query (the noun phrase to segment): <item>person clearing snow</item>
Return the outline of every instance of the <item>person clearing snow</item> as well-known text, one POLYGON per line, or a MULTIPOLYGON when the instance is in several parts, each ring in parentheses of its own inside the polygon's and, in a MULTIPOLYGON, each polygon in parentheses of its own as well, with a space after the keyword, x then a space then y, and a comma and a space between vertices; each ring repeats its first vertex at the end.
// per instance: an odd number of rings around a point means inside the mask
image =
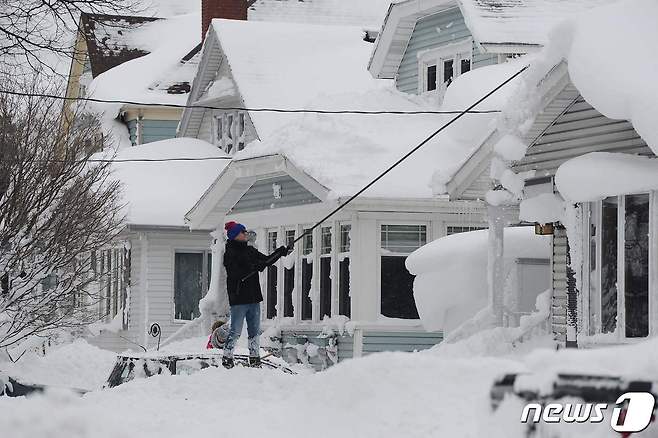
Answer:
POLYGON ((260 366, 260 350, 259 343, 260 321, 260 304, 263 300, 258 275, 253 275, 273 264, 280 258, 293 250, 284 246, 279 247, 269 256, 265 255, 248 245, 248 234, 244 225, 232 221, 225 224, 227 236, 226 250, 224 256, 224 264, 227 274, 227 289, 230 307, 230 326, 229 335, 224 346, 222 364, 227 368, 234 367, 233 354, 236 343, 240 336, 245 318, 247 322, 249 356, 249 364, 256 367, 260 366))

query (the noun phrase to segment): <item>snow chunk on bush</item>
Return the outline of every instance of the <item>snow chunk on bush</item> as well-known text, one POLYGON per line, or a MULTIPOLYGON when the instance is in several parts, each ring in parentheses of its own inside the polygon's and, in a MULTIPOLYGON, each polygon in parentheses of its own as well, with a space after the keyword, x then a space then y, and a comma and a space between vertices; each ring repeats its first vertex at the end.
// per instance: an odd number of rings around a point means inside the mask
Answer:
MULTIPOLYGON (((487 272, 488 230, 481 230, 442 237, 422 247, 411 254, 406 261, 406 267, 416 277, 414 281, 414 297, 423 326, 429 331, 440 330, 449 331, 473 316, 488 304, 487 272)), ((533 229, 529 227, 505 228, 504 237, 504 256, 506 272, 509 272, 516 258, 549 258, 550 237, 535 235, 533 229)))

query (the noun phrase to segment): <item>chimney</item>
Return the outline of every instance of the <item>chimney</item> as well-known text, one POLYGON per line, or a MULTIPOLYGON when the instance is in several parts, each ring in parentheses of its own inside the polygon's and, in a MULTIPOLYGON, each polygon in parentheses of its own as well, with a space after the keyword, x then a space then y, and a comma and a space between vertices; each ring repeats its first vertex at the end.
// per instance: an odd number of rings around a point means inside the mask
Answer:
POLYGON ((247 20, 247 0, 201 0, 202 4, 202 41, 203 41, 213 18, 220 18, 238 20, 247 20))

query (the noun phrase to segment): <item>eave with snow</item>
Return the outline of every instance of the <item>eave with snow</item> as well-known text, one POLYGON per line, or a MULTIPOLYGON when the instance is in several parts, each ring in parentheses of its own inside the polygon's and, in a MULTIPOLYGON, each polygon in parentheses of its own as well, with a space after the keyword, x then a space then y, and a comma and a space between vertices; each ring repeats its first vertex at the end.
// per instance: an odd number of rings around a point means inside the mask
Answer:
POLYGON ((655 32, 651 25, 641 25, 650 15, 645 8, 656 8, 651 2, 622 3, 594 9, 562 27, 562 37, 533 59, 519 89, 509 102, 497 129, 455 174, 456 181, 466 181, 479 169, 488 169, 499 190, 489 192, 487 199, 495 204, 520 204, 520 221, 552 223, 552 293, 551 328, 556 340, 563 345, 574 347, 603 343, 623 343, 658 334, 658 272, 650 261, 658 257, 658 236, 655 219, 658 213, 657 188, 654 174, 658 161, 656 157, 656 132, 651 118, 655 111, 656 84, 644 74, 653 68, 649 66, 634 71, 635 79, 627 81, 610 74, 615 71, 605 56, 600 56, 601 41, 623 45, 645 63, 656 65, 646 42, 653 40, 647 33, 655 32), (632 23, 633 29, 609 32, 605 24, 620 21, 632 23))

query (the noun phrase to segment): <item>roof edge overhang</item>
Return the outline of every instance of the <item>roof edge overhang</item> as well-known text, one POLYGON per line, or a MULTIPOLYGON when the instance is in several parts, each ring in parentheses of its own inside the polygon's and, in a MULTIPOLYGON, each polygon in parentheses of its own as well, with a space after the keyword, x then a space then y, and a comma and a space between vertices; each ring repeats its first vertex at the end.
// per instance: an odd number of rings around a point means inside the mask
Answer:
POLYGON ((478 43, 485 53, 498 54, 522 54, 535 53, 541 50, 543 46, 541 44, 517 42, 480 42, 478 43))
MULTIPOLYGON (((485 170, 491 161, 494 147, 504 134, 498 127, 492 131, 461 166, 446 185, 448 194, 451 199, 460 199, 461 196, 481 172, 485 170)), ((536 91, 541 97, 536 112, 532 117, 535 119, 543 110, 570 82, 567 66, 566 62, 562 61, 551 68, 541 78, 536 85, 536 91)), ((536 139, 531 139, 525 138, 524 140, 528 143, 529 148, 536 139)), ((532 127, 527 130, 530 131, 532 127)))
POLYGON ((213 212, 221 211, 224 215, 234 206, 255 181, 269 177, 287 174, 303 186, 323 202, 327 200, 330 190, 293 164, 288 158, 280 154, 262 156, 233 160, 220 174, 214 182, 185 216, 185 220, 191 230, 206 229, 215 229, 218 225, 217 218, 213 218, 213 212))

